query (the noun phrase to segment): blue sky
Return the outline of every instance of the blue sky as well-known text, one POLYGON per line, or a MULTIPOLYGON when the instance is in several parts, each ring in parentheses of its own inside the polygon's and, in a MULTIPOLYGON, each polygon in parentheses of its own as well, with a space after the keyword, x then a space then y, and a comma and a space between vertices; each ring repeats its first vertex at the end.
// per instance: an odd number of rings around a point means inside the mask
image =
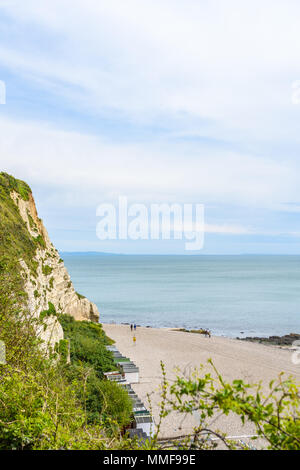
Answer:
POLYGON ((204 203, 207 233, 203 253, 231 254, 250 253, 300 254, 300 102, 297 91, 300 74, 300 5, 298 0, 247 1, 235 0, 156 0, 98 1, 52 0, 48 2, 0 0, 0 79, 6 83, 6 105, 0 105, 0 157, 1 169, 27 181, 33 189, 39 211, 57 248, 63 251, 107 251, 131 253, 184 253, 184 243, 176 241, 99 241, 96 236, 96 207, 103 202, 115 202, 120 195, 126 195, 132 203, 204 203))

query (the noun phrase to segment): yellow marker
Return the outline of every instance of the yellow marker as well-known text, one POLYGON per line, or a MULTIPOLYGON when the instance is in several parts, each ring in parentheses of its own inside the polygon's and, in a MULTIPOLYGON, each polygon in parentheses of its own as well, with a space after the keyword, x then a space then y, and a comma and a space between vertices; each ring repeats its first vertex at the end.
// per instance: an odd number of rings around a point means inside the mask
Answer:
POLYGON ((136 336, 133 336, 133 341, 135 345, 136 342, 136 336))

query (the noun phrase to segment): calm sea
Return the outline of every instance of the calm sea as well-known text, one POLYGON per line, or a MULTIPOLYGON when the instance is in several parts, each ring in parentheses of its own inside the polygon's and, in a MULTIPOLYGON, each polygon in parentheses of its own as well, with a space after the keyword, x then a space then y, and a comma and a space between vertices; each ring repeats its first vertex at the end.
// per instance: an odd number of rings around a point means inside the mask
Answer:
POLYGON ((102 322, 131 323, 146 326, 161 327, 210 328, 215 335, 237 336, 254 335, 260 336, 291 333, 300 333, 300 256, 137 256, 82 254, 71 254, 63 253, 62 257, 74 283, 76 290, 97 304, 102 322))

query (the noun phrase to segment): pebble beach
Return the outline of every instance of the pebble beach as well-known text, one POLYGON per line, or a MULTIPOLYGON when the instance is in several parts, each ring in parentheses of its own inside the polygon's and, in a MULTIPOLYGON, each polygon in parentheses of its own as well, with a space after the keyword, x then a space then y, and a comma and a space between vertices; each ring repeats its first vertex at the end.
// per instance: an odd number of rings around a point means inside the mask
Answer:
MULTIPOLYGON (((137 327, 136 332, 131 332, 129 325, 107 324, 102 324, 106 334, 116 342, 116 346, 121 353, 128 357, 139 367, 140 382, 132 387, 144 403, 148 407, 148 393, 150 396, 154 419, 158 423, 160 396, 160 385, 162 380, 161 361, 165 364, 168 382, 172 383, 176 377, 177 367, 187 375, 196 367, 203 365, 205 371, 212 371, 211 366, 207 363, 208 359, 212 359, 217 369, 226 380, 243 379, 249 383, 256 383, 261 382, 266 390, 269 382, 283 372, 288 376, 292 375, 296 381, 300 383, 300 366, 292 363, 292 351, 275 346, 253 343, 230 338, 213 336, 209 338, 202 335, 164 328, 155 328, 137 327), (133 341, 133 335, 136 335, 136 342, 133 341)), ((251 424, 241 425, 240 420, 233 415, 227 416, 214 416, 209 424, 212 429, 221 431, 234 438, 238 436, 247 443, 255 432, 251 424)), ((162 423, 160 437, 165 438, 190 434, 197 425, 197 415, 182 416, 172 412, 162 423)), ((255 441, 255 446, 259 446, 259 441, 255 441)))

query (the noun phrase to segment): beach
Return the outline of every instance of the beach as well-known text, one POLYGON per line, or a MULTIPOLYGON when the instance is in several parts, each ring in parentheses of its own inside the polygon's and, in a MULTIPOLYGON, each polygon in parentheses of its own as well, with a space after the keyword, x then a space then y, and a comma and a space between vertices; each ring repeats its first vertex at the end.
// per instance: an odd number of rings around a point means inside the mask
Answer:
MULTIPOLYGON (((133 344, 132 333, 128 325, 108 324, 103 324, 103 328, 108 336, 116 342, 116 346, 121 353, 132 360, 140 369, 140 383, 131 386, 149 409, 147 394, 150 393, 154 419, 158 423, 160 396, 159 388, 162 378, 160 362, 164 362, 167 373, 167 378, 170 383, 176 378, 175 368, 178 367, 187 374, 195 368, 204 365, 204 370, 212 372, 211 366, 206 362, 211 358, 214 364, 225 380, 230 381, 237 379, 242 379, 249 383, 257 383, 261 381, 266 391, 270 381, 277 378, 280 373, 284 372, 287 376, 291 375, 300 383, 300 365, 293 364, 291 350, 229 338, 213 336, 209 338, 202 335, 177 331, 167 328, 155 328, 137 327, 136 336, 136 344, 133 344)), ((210 424, 212 429, 221 431, 232 437, 239 436, 244 442, 250 442, 248 437, 256 433, 252 425, 247 423, 243 427, 238 417, 230 416, 214 416, 210 424)), ((160 436, 162 438, 179 436, 189 434, 197 424, 197 416, 179 416, 173 412, 163 421, 160 436)), ((253 445, 259 447, 260 440, 253 445)))

